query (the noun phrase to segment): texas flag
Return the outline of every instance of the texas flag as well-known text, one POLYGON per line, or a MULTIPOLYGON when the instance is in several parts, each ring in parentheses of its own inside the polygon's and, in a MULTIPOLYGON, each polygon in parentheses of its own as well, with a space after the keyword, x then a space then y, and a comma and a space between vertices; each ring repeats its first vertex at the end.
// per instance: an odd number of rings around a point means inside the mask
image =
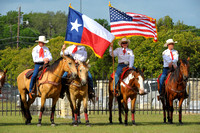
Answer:
POLYGON ((115 36, 110 33, 110 32, 98 23, 92 19, 81 13, 76 11, 70 6, 69 8, 68 19, 67 28, 66 30, 65 43, 73 44, 78 45, 82 45, 89 46, 94 52, 97 57, 102 58, 104 53, 112 41, 114 40, 115 36))

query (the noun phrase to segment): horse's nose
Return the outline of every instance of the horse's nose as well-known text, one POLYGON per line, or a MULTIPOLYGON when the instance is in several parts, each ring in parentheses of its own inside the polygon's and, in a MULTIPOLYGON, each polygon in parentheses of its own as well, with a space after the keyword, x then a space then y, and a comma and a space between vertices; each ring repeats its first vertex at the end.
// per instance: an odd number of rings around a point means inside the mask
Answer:
POLYGON ((81 85, 84 86, 88 83, 87 82, 86 80, 81 80, 81 85))
POLYGON ((74 80, 77 76, 77 74, 76 73, 72 73, 72 78, 74 78, 74 80))
POLYGON ((188 80, 188 76, 185 76, 184 74, 183 78, 186 82, 188 80))

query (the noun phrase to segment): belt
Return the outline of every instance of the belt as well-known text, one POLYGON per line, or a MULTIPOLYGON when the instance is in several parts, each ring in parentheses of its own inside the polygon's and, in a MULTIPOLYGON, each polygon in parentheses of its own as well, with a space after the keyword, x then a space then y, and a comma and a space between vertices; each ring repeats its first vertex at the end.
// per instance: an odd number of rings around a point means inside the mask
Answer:
POLYGON ((168 67, 164 67, 162 68, 169 69, 169 67, 168 67))
POLYGON ((129 65, 129 63, 123 62, 118 64, 122 64, 129 65))
POLYGON ((45 63, 43 62, 34 62, 34 64, 44 65, 43 64, 45 63))

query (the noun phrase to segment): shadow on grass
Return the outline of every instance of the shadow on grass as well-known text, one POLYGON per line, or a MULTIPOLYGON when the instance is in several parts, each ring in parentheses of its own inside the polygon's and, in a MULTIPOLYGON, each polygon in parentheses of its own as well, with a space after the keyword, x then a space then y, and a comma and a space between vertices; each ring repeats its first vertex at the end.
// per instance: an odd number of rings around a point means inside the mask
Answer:
MULTIPOLYGON (((176 122, 172 124, 160 122, 136 122, 136 125, 134 126, 151 126, 166 125, 182 126, 195 125, 200 125, 200 122, 185 122, 182 124, 176 123, 176 122)), ((92 127, 93 126, 117 126, 121 125, 124 126, 124 123, 121 124, 117 122, 111 123, 113 124, 107 123, 105 123, 101 122, 103 123, 97 122, 99 123, 90 123, 92 127)), ((37 126, 37 123, 31 123, 31 125, 26 125, 23 123, 0 123, 0 126, 37 126)), ((56 123, 56 126, 73 126, 72 123, 67 123, 68 122, 64 123, 56 123)), ((42 126, 47 126, 47 127, 51 126, 51 123, 42 123, 42 126)), ((81 124, 78 125, 80 126, 86 126, 86 124, 85 123, 81 123, 81 124)), ((133 124, 130 122, 128 122, 128 126, 130 126, 133 124)))

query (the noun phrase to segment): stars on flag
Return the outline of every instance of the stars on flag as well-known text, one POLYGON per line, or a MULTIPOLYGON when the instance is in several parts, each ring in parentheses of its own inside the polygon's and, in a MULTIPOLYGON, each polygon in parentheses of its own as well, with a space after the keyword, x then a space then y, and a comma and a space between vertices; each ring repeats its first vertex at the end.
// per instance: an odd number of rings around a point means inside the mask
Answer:
POLYGON ((82 24, 78 24, 78 19, 76 19, 75 22, 71 22, 72 27, 71 30, 72 31, 73 30, 77 30, 75 31, 79 32, 78 29, 81 25, 82 27, 82 24))

